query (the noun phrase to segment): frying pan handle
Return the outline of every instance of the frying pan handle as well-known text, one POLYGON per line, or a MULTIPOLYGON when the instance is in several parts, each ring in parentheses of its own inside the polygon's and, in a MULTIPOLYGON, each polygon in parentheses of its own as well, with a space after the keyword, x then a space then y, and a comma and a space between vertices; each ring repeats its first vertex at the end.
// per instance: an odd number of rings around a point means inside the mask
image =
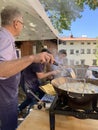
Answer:
POLYGON ((59 65, 55 60, 53 64, 57 66, 59 66, 59 65))
POLYGON ((69 95, 67 96, 74 99, 75 98, 82 99, 80 98, 84 97, 84 94, 80 93, 82 94, 78 94, 71 92, 66 93, 69 95))

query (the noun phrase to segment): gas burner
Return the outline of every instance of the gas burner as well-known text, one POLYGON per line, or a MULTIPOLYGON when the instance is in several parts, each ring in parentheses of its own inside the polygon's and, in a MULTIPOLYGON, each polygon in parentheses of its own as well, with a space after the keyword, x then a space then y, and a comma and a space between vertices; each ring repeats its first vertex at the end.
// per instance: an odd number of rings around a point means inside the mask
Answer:
POLYGON ((98 95, 93 99, 91 101, 84 103, 86 104, 81 104, 81 102, 79 106, 79 103, 71 101, 69 97, 67 96, 69 95, 64 94, 66 95, 59 95, 57 94, 54 99, 49 110, 50 124, 50 130, 55 130, 55 114, 67 115, 68 116, 73 116, 80 119, 88 119, 86 118, 94 119, 98 119, 98 112, 97 103, 97 99, 98 95))

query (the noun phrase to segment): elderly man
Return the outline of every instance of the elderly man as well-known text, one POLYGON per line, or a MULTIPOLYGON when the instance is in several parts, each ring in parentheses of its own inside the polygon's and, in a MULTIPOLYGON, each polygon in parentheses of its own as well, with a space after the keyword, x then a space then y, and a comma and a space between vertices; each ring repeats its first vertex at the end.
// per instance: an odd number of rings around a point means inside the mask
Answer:
POLYGON ((24 57, 20 59, 17 59, 16 51, 15 46, 15 36, 18 36, 20 33, 23 27, 23 20, 22 15, 19 9, 15 7, 9 6, 8 6, 2 10, 1 15, 1 25, 2 27, 0 29, 0 130, 15 130, 17 127, 17 105, 18 89, 18 85, 20 81, 20 76, 19 72, 28 66, 33 63, 43 63, 48 62, 53 63, 54 61, 54 59, 52 55, 48 53, 44 52, 45 53, 40 53, 36 55, 32 55, 24 57))

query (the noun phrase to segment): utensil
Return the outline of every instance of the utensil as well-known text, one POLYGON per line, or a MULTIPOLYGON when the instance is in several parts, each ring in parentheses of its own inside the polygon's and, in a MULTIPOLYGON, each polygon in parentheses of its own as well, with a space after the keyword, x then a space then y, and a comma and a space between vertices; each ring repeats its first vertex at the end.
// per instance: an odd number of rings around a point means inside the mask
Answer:
POLYGON ((65 73, 69 73, 72 78, 75 79, 76 77, 76 75, 72 68, 69 68, 63 65, 58 63, 57 63, 55 60, 53 64, 57 66, 58 66, 59 70, 64 73, 65 71, 65 73))

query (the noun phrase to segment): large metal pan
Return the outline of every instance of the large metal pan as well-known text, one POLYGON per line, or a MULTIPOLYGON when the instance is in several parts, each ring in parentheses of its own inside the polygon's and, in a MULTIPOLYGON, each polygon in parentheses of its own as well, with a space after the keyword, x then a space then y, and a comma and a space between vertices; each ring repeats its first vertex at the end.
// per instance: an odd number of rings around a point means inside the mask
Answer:
MULTIPOLYGON (((72 102, 74 104, 80 105, 84 106, 83 105, 88 103, 92 100, 95 101, 93 100, 97 99, 98 95, 98 87, 96 85, 90 84, 88 85, 92 85, 93 87, 93 91, 92 88, 91 89, 90 87, 88 88, 92 90, 90 91, 91 90, 87 91, 89 92, 85 91, 85 85, 86 85, 89 83, 86 83, 86 82, 82 80, 77 80, 77 78, 75 83, 74 81, 74 84, 73 83, 73 79, 68 80, 70 79, 63 77, 58 77, 60 78, 53 79, 51 82, 51 83, 54 87, 56 91, 59 96, 65 96, 65 98, 66 98, 70 101, 68 102, 72 102), (83 88, 84 90, 82 91, 76 91, 75 92, 74 87, 75 84, 79 84, 79 82, 83 82, 81 83, 84 84, 84 88, 83 88), (73 87, 71 90, 68 88, 70 85, 73 87), (64 85, 67 86, 67 87, 64 87, 64 85), (73 86, 72 85, 73 84, 73 86)), ((79 86, 78 86, 76 87, 81 87, 79 86)))

